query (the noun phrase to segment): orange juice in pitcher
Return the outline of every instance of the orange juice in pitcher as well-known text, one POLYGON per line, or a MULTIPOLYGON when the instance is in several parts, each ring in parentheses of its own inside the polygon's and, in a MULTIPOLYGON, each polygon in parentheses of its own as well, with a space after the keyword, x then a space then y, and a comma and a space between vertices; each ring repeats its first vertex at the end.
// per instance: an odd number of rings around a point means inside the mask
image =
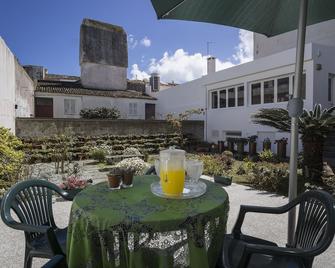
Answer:
POLYGON ((162 189, 164 194, 169 195, 177 196, 182 194, 184 188, 185 178, 185 151, 172 148, 168 149, 160 152, 160 181, 162 189))

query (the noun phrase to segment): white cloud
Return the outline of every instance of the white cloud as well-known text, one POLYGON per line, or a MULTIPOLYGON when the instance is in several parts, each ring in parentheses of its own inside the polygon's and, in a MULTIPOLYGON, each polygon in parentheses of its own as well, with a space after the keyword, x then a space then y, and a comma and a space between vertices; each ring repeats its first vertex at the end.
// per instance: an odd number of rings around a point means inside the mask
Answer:
MULTIPOLYGON (((161 75, 161 80, 165 82, 169 82, 173 81, 177 83, 181 83, 199 78, 207 73, 207 60, 208 55, 203 55, 199 53, 190 54, 182 48, 178 49, 172 54, 165 52, 162 58, 158 60, 154 58, 150 60, 149 65, 146 70, 140 70, 137 64, 132 65, 131 76, 132 74, 132 79, 139 79, 148 78, 152 72, 157 72, 161 75)), ((216 70, 226 69, 235 65, 247 62, 253 59, 253 37, 252 33, 244 30, 239 30, 239 44, 235 47, 235 52, 232 56, 233 60, 224 60, 216 59, 216 70)))
POLYGON ((251 61, 253 60, 253 33, 249 31, 240 29, 239 32, 239 43, 237 47, 236 48, 236 52, 233 56, 233 57, 238 63, 239 64, 251 61))
POLYGON ((131 68, 132 68, 130 74, 131 72, 132 78, 133 79, 137 79, 139 80, 148 79, 150 76, 144 71, 139 70, 139 68, 137 64, 133 64, 131 68))
POLYGON ((129 48, 133 49, 137 46, 138 42, 138 41, 135 37, 134 35, 130 34, 128 36, 128 44, 129 48))
POLYGON ((141 41, 141 45, 145 46, 146 47, 150 47, 151 45, 151 41, 146 35, 141 41))

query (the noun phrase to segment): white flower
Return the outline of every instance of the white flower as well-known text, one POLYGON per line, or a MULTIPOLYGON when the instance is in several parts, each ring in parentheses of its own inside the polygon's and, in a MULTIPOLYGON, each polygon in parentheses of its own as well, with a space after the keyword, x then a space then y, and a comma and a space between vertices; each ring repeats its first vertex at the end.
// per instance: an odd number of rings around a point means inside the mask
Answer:
POLYGON ((123 152, 123 155, 133 155, 131 156, 135 155, 133 156, 137 155, 141 155, 141 153, 137 148, 133 147, 128 147, 130 148, 126 148, 123 152))
POLYGON ((123 160, 116 164, 116 167, 119 168, 125 169, 132 168, 135 170, 135 175, 143 175, 144 173, 150 166, 149 164, 145 162, 141 159, 137 157, 132 157, 134 158, 128 158, 123 160))

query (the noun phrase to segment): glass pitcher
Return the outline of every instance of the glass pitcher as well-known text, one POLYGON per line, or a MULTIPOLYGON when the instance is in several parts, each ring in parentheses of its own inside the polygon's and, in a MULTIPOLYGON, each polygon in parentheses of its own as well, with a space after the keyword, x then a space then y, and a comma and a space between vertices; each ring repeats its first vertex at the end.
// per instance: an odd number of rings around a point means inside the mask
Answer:
POLYGON ((173 146, 168 149, 160 152, 160 162, 159 166, 160 176, 160 181, 162 188, 164 194, 169 195, 178 196, 182 194, 184 188, 185 178, 185 151, 183 150, 175 149, 173 146))

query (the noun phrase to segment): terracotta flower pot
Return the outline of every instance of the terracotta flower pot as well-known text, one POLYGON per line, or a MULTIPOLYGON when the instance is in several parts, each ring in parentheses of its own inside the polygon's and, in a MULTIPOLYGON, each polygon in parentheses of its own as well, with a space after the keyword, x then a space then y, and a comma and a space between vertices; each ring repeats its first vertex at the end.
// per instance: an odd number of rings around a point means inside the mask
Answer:
POLYGON ((128 188, 126 187, 131 187, 133 183, 133 179, 134 175, 133 173, 124 173, 123 176, 122 183, 123 187, 128 188))
POLYGON ((120 188, 121 180, 122 180, 122 176, 118 174, 109 174, 107 175, 108 179, 108 184, 110 188, 116 189, 120 188))

